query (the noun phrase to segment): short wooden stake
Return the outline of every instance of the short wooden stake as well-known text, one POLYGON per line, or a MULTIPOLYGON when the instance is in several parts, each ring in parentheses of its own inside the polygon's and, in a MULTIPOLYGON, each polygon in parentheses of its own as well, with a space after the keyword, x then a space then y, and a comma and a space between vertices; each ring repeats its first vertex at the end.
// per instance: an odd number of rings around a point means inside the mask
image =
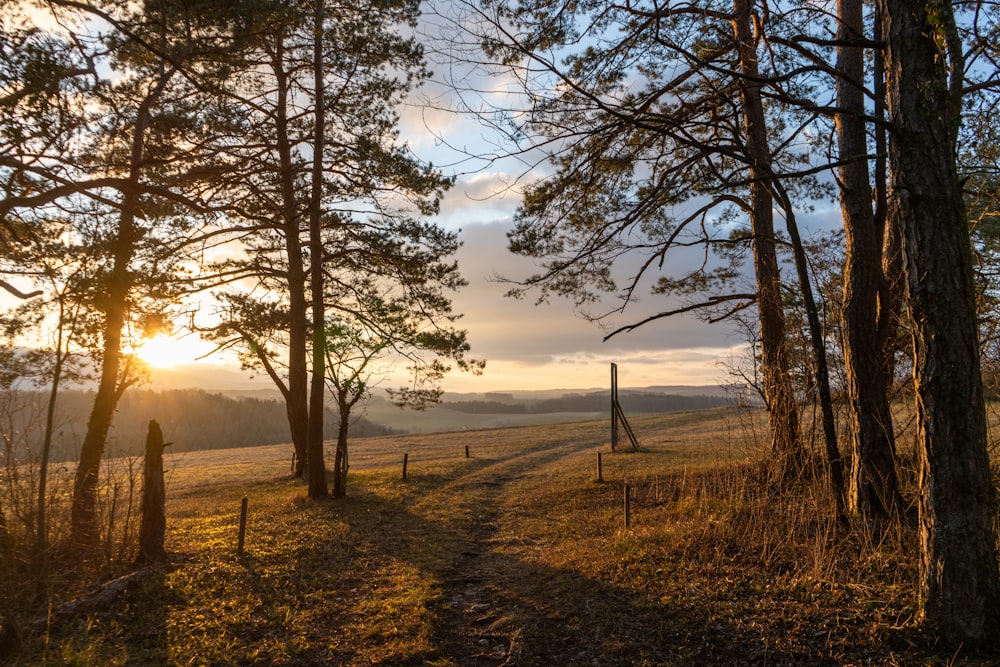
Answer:
POLYGON ((238 536, 237 553, 238 558, 242 558, 244 554, 244 548, 246 529, 248 505, 248 497, 245 495, 242 500, 241 509, 239 532, 238 536))
POLYGON ((470 454, 469 447, 467 444, 465 447, 465 458, 470 458, 470 454))
POLYGON ((407 479, 408 453, 404 453, 403 462, 402 478, 405 482, 407 479))
POLYGON ((597 453, 597 476, 598 482, 604 482, 603 476, 602 459, 602 454, 599 450, 597 453))
POLYGON ((629 482, 626 482, 624 486, 624 514, 625 528, 627 529, 631 527, 631 509, 630 505, 631 491, 631 486, 629 482))

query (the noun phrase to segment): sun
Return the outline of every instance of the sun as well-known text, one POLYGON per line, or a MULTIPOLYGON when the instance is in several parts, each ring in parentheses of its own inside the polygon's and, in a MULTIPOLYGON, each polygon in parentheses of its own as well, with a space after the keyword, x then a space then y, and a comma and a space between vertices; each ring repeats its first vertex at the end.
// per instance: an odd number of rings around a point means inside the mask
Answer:
POLYGON ((182 338, 176 338, 161 333, 151 338, 145 340, 134 349, 138 357, 154 368, 169 368, 181 365, 200 363, 205 361, 198 358, 210 353, 214 346, 193 335, 189 335, 182 338))

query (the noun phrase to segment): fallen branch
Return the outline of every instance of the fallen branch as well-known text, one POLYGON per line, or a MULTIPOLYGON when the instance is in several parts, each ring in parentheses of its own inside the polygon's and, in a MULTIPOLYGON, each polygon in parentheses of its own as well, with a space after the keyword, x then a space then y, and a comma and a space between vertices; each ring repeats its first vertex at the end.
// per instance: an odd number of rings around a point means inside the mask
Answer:
POLYGON ((141 581, 155 572, 155 568, 145 567, 106 582, 100 585, 95 589, 81 597, 51 609, 46 616, 36 619, 31 626, 32 631, 41 631, 55 626, 80 615, 105 609, 121 596, 134 584, 141 581))

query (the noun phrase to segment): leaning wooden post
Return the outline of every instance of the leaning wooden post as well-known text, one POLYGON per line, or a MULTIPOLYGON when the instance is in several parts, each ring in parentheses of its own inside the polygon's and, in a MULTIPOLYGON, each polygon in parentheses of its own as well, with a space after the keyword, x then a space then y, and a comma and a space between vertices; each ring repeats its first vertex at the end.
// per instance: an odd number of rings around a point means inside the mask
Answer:
POLYGON ((162 430, 155 420, 150 420, 148 428, 144 464, 142 507, 137 564, 145 564, 159 562, 165 559, 165 491, 163 461, 164 448, 172 443, 164 443, 162 430))
POLYGON ((611 363, 611 448, 612 452, 617 451, 619 429, 619 425, 623 427, 629 439, 634 450, 638 450, 639 448, 637 440, 633 431, 618 400, 618 388, 617 363, 611 363))
POLYGON ((244 548, 248 509, 248 496, 244 495, 241 504, 241 509, 237 549, 237 557, 242 558, 244 554, 244 548))
POLYGON ((402 476, 403 481, 406 481, 407 477, 408 453, 404 453, 403 463, 402 476))
POLYGON ((611 448, 612 452, 616 452, 618 441, 618 422, 617 399, 617 364, 611 363, 611 448))

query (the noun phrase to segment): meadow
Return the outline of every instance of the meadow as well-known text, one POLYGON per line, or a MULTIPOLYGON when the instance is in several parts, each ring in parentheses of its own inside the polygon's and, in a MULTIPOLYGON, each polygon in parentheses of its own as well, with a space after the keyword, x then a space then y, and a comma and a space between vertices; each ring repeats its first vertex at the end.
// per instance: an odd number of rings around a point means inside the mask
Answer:
POLYGON ((607 420, 354 440, 347 499, 310 502, 300 481, 289 478, 289 445, 178 454, 167 459, 167 564, 151 569, 105 607, 65 617, 57 613, 60 602, 84 591, 54 591, 49 617, 8 659, 15 665, 864 665, 996 664, 940 652, 914 621, 918 549, 912 526, 838 525, 822 472, 780 488, 768 482, 762 423, 721 410, 639 416, 631 420, 642 449, 610 451, 607 420), (237 554, 240 505, 245 496, 249 507, 243 557, 237 554), (631 490, 629 526, 624 515, 626 481, 631 490))

